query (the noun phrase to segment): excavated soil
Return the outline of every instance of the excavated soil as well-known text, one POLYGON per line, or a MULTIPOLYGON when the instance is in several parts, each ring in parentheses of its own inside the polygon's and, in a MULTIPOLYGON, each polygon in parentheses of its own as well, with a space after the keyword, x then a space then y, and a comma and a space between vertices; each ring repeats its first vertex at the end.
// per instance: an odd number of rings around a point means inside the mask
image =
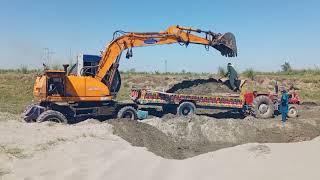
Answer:
POLYGON ((219 93, 230 93, 234 94, 235 92, 231 90, 227 82, 223 83, 214 78, 210 78, 208 79, 201 79, 189 80, 185 80, 172 86, 171 88, 166 91, 169 93, 186 94, 205 95, 213 95, 219 93))
POLYGON ((108 122, 113 125, 114 133, 135 146, 145 147, 150 151, 162 157, 172 159, 183 159, 223 148, 234 146, 247 143, 285 143, 305 141, 310 140, 320 135, 320 130, 319 107, 314 107, 310 109, 305 108, 301 117, 289 120, 284 127, 279 118, 263 120, 257 119, 250 117, 241 120, 237 119, 217 119, 205 116, 195 116, 187 118, 173 117, 155 118, 142 121, 118 120, 112 120, 108 122))

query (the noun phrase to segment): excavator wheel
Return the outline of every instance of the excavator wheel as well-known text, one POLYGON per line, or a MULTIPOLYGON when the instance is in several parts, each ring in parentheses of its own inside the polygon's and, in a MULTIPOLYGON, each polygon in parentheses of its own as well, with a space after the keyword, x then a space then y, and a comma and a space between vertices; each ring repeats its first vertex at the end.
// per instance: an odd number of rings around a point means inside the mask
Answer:
POLYGON ((66 117, 61 113, 57 111, 52 110, 48 110, 44 112, 40 114, 40 115, 37 119, 36 121, 40 123, 41 122, 50 121, 60 123, 68 123, 68 121, 66 117))

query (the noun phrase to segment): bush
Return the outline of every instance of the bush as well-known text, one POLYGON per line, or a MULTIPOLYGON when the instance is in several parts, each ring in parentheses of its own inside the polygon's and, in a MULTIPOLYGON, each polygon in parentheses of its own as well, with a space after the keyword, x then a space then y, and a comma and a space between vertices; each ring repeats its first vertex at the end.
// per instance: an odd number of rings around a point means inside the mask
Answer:
POLYGON ((217 73, 219 78, 226 77, 227 72, 226 69, 220 66, 218 68, 218 72, 217 73))
POLYGON ((26 65, 22 65, 19 70, 22 74, 27 74, 28 73, 28 69, 26 65))
POLYGON ((283 72, 288 72, 292 70, 292 68, 289 62, 285 62, 282 66, 281 64, 281 68, 283 72))
POLYGON ((55 70, 63 70, 63 66, 59 64, 54 64, 50 66, 50 69, 55 70))
POLYGON ((252 80, 254 80, 255 75, 256 75, 255 71, 251 68, 247 69, 242 73, 245 77, 246 77, 252 80))

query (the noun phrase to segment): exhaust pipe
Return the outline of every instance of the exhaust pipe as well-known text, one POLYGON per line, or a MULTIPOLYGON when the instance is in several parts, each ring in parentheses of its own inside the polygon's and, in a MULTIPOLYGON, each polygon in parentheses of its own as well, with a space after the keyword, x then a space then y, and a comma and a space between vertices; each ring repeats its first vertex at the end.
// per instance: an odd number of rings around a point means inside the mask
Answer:
POLYGON ((63 64, 63 66, 65 74, 67 74, 67 69, 68 71, 69 64, 63 64))

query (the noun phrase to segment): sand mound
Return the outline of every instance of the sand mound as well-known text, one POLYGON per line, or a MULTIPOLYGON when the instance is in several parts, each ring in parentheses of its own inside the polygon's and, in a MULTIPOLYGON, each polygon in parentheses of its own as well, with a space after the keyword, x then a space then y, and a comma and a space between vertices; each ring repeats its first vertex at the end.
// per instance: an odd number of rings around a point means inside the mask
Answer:
POLYGON ((169 90, 167 90, 168 93, 187 94, 207 95, 212 95, 218 93, 234 93, 230 88, 228 84, 229 83, 223 83, 213 78, 208 78, 210 79, 201 79, 189 80, 185 80, 172 86, 169 90))
POLYGON ((116 120, 110 121, 114 129, 114 133, 135 146, 145 147, 150 151, 162 157, 172 159, 183 159, 224 148, 247 143, 281 143, 296 142, 310 140, 320 135, 320 125, 318 121, 314 119, 303 120, 293 119, 288 122, 284 129, 279 119, 261 120, 249 117, 242 120, 230 119, 225 119, 221 120, 205 116, 194 116, 189 118, 185 118, 177 117, 164 119, 156 118, 146 120, 142 122, 125 120, 116 120))

